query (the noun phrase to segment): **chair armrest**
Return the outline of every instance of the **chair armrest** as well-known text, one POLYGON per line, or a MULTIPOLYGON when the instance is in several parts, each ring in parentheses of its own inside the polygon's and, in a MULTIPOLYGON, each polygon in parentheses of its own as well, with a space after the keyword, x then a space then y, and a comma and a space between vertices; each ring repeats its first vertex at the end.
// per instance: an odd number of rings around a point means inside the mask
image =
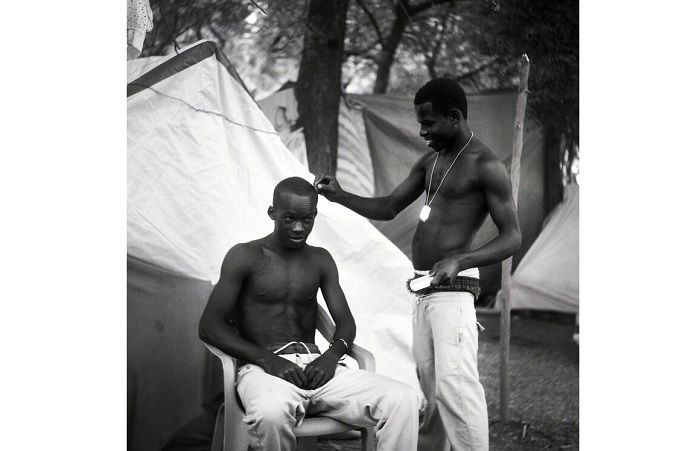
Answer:
POLYGON ((237 359, 227 354, 218 348, 207 343, 204 343, 208 350, 220 359, 222 364, 225 401, 226 405, 231 405, 229 402, 237 403, 236 396, 236 375, 239 368, 239 363, 237 359))
POLYGON ((236 389, 236 376, 239 366, 239 361, 216 347, 207 343, 204 343, 208 350, 221 360, 223 370, 224 396, 224 403, 225 407, 224 412, 224 449, 246 449, 247 445, 247 438, 245 430, 243 428, 243 418, 244 414, 237 398, 236 389))
POLYGON ((319 304, 317 307, 317 322, 316 327, 323 337, 329 342, 331 341, 335 332, 335 325, 329 315, 323 307, 319 304))
POLYGON ((368 350, 354 343, 348 355, 356 360, 358 363, 359 368, 368 371, 375 372, 375 359, 372 353, 368 350))
POLYGON ((239 364, 237 359, 227 354, 218 348, 205 342, 205 345, 209 351, 221 360, 222 365, 224 373, 224 382, 226 385, 229 381, 235 384, 235 376, 239 367, 239 364))
MULTIPOLYGON (((354 343, 348 355, 353 358, 358 362, 358 366, 362 369, 373 372, 375 371, 375 360, 373 354, 369 351, 354 343)), ((329 315, 321 305, 318 305, 317 316, 317 328, 321 334, 328 342, 332 341, 335 330, 335 325, 329 315)))

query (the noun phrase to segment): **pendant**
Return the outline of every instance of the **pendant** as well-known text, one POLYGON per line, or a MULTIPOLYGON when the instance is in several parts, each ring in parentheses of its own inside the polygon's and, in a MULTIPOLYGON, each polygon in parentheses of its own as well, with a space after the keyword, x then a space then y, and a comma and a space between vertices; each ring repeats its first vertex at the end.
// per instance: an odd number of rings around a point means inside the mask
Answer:
POLYGON ((426 222, 430 214, 431 209, 428 205, 424 205, 422 208, 420 213, 419 218, 422 222, 426 222))

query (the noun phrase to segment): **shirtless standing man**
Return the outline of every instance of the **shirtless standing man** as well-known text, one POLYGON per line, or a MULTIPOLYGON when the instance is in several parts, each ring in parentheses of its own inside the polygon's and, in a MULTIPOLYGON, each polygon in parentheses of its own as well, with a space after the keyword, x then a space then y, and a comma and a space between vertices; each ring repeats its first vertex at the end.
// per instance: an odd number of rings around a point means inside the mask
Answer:
POLYGON ((355 426, 377 426, 378 450, 416 450, 418 431, 419 393, 407 384, 370 372, 348 368, 338 362, 352 344, 356 332, 353 318, 340 285, 336 264, 327 250, 307 245, 306 240, 313 227, 316 214, 317 194, 312 185, 298 176, 282 180, 276 187, 268 214, 274 222, 274 232, 263 238, 234 246, 223 260, 220 279, 211 295, 200 322, 200 336, 202 340, 247 363, 238 371, 238 392, 246 412, 244 419, 249 431, 249 442, 257 451, 292 450, 297 444, 292 430, 306 415, 319 413, 355 426), (317 293, 320 288, 336 326, 335 334, 328 350, 321 355, 314 342, 316 327, 317 293), (237 331, 228 323, 229 318, 235 321, 237 331))
POLYGON ((429 152, 416 162, 405 180, 387 197, 365 198, 344 191, 333 176, 317 176, 314 183, 320 194, 370 219, 390 220, 414 201, 425 191, 427 196, 412 243, 412 260, 417 276, 428 273, 433 276, 430 287, 416 292, 417 298, 413 320, 413 351, 418 369, 420 384, 428 403, 420 429, 419 450, 444 450, 447 439, 454 450, 488 450, 488 424, 487 405, 477 369, 478 332, 474 302, 479 293, 478 268, 504 260, 520 248, 521 237, 507 169, 494 153, 475 137, 467 121, 467 101, 465 93, 458 83, 445 78, 431 80, 418 90, 414 99, 416 117, 420 127, 420 135, 434 152, 429 152), (499 231, 497 238, 477 249, 472 249, 472 241, 489 213, 499 231))

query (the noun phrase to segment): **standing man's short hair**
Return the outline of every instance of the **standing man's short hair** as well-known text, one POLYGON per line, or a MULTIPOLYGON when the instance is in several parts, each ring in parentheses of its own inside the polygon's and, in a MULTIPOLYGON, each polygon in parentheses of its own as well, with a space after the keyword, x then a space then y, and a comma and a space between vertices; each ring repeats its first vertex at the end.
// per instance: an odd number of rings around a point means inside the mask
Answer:
POLYGON ((455 108, 462 112, 465 120, 467 118, 468 108, 466 95, 462 87, 456 81, 446 78, 437 78, 426 82, 417 92, 414 98, 414 105, 418 105, 427 102, 431 102, 435 110, 447 117, 450 109, 455 108))

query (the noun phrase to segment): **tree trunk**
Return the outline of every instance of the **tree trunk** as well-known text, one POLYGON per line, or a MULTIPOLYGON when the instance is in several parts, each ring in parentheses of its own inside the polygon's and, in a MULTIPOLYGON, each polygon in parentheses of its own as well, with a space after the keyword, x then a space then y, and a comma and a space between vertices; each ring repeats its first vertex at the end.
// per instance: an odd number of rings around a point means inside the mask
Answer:
POLYGON ((545 170, 545 214, 547 214, 563 200, 563 174, 561 168, 561 159, 562 137, 559 131, 551 127, 547 127, 544 132, 545 170))
POLYGON ((393 64, 396 51, 401 41, 403 33, 408 23, 409 18, 401 7, 397 4, 396 14, 396 18, 392 26, 391 31, 388 37, 385 41, 377 58, 378 63, 375 84, 373 94, 385 94, 388 88, 390 78, 391 68, 393 64))
POLYGON ((305 28, 304 43, 296 90, 301 125, 303 126, 310 171, 316 174, 335 174, 337 166, 338 122, 339 106, 341 95, 341 81, 346 23, 346 16, 349 0, 311 0, 305 28))

